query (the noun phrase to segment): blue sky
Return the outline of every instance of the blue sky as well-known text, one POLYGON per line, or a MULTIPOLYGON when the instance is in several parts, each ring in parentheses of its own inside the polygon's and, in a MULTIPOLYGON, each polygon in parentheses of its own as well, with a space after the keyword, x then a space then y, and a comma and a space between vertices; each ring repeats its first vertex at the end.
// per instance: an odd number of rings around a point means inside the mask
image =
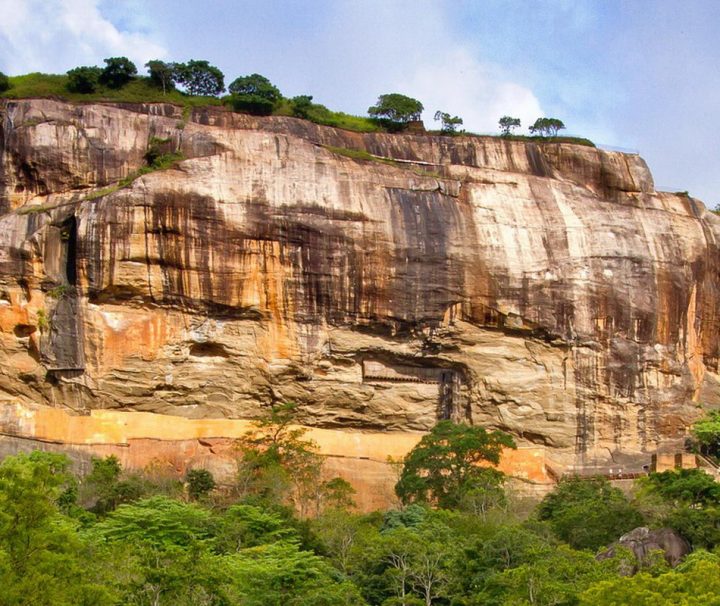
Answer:
POLYGON ((140 65, 152 57, 170 60, 205 59, 223 69, 228 83, 238 76, 258 71, 271 79, 286 95, 307 94, 334 109, 363 115, 381 93, 401 91, 425 103, 427 124, 438 109, 462 116, 469 131, 494 133, 500 115, 520 116, 524 127, 541 115, 562 118, 571 134, 584 135, 601 144, 639 151, 651 166, 658 186, 673 190, 686 190, 712 207, 720 202, 720 172, 716 169, 720 148, 720 0, 284 0, 207 0, 200 2, 169 0, 0 0, 0 70, 13 75, 30 71, 61 72, 81 64, 101 64, 104 57, 126 55, 140 65))

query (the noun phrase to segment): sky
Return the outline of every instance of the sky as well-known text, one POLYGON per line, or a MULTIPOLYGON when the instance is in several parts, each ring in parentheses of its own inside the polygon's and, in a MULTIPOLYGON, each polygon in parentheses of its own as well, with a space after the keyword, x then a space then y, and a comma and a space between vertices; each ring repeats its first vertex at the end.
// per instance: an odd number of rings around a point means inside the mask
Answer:
POLYGON ((658 189, 688 192, 711 208, 720 203, 720 68, 720 0, 203 0, 0 0, 0 71, 13 75, 37 71, 59 74, 79 65, 102 65, 104 57, 127 56, 140 67, 151 58, 178 61, 203 58, 224 71, 227 84, 240 75, 263 73, 287 96, 309 94, 330 109, 363 115, 382 93, 397 92, 419 99, 425 106, 425 125, 436 128, 433 117, 437 109, 463 118, 467 131, 493 134, 502 115, 520 117, 523 132, 541 115, 562 119, 569 134, 588 137, 600 145, 640 153, 650 165, 658 189))

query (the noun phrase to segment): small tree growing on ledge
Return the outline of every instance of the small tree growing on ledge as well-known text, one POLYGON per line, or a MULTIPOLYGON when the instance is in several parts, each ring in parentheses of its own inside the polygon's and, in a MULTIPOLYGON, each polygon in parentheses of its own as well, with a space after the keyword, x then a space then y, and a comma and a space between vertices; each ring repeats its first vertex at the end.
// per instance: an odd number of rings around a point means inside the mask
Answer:
POLYGON ((487 464, 498 465, 503 448, 516 448, 511 436, 500 431, 488 432, 482 427, 454 423, 449 420, 442 420, 434 427, 405 458, 402 472, 395 489, 397 494, 404 503, 418 502, 435 504, 443 508, 457 507, 472 491, 502 484, 504 474, 487 464))
POLYGON ((196 501, 205 497, 216 487, 216 483, 211 472, 205 469, 189 469, 186 474, 185 479, 188 486, 188 493, 191 499, 196 501))

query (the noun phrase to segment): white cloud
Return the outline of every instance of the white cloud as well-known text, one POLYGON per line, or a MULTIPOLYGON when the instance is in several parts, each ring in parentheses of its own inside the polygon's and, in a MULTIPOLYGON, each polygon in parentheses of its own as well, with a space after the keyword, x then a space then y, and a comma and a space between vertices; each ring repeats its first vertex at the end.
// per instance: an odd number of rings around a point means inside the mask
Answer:
POLYGON ((102 59, 111 56, 127 56, 140 67, 149 59, 165 57, 167 53, 164 47, 150 40, 145 34, 132 31, 121 31, 101 13, 98 0, 0 0, 0 14, 4 16, 0 21, 0 69, 12 75, 37 71, 61 73, 79 65, 102 65, 102 59))
POLYGON ((448 18, 450 12, 443 0, 393 0, 338 1, 290 53, 284 41, 273 40, 275 49, 263 39, 265 32, 252 32, 254 47, 261 47, 259 62, 265 61, 286 91, 292 94, 308 91, 315 95, 316 101, 344 111, 361 114, 383 93, 400 93, 419 99, 426 109, 423 117, 427 128, 440 127, 432 118, 438 109, 464 119, 463 127, 468 131, 497 133, 499 117, 510 115, 522 119, 523 129, 543 114, 539 101, 533 92, 519 77, 495 64, 484 55, 477 40, 470 38, 459 40, 448 18))
POLYGON ((466 49, 458 47, 434 56, 432 60, 417 67, 412 75, 398 86, 409 95, 421 100, 426 110, 423 116, 427 127, 431 125, 435 111, 439 110, 463 117, 465 130, 483 133, 497 133, 499 118, 505 115, 521 118, 523 130, 543 114, 539 101, 530 89, 513 81, 497 67, 477 59, 466 49))

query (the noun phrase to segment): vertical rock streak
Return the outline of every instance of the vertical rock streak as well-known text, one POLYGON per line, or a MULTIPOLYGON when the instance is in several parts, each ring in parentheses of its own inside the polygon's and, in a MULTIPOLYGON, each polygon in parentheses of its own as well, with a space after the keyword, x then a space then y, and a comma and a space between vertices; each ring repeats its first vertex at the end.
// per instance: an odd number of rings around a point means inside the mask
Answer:
POLYGON ((552 446, 565 463, 590 465, 679 443, 695 412, 693 402, 718 371, 718 219, 689 197, 657 192, 640 157, 563 144, 537 144, 497 139, 349 133, 287 118, 259 119, 214 109, 196 110, 187 123, 179 123, 179 109, 168 106, 72 105, 38 100, 6 102, 1 109, 0 188, 0 278, 5 304, 0 307, 0 355, 9 370, 0 378, 1 391, 62 406, 71 395, 76 406, 151 410, 195 417, 251 417, 263 402, 294 399, 310 424, 359 428, 426 430, 440 417, 462 418, 511 431, 521 439, 552 446), (139 169, 150 137, 170 138, 186 159, 171 169, 147 174, 126 186, 89 195, 139 169), (365 151, 386 161, 350 159, 341 149, 365 151), (39 310, 53 311, 53 328, 40 330, 39 310), (74 368, 72 373, 45 380, 47 368, 74 368), (61 298, 51 301, 50 291, 66 286, 61 298))

